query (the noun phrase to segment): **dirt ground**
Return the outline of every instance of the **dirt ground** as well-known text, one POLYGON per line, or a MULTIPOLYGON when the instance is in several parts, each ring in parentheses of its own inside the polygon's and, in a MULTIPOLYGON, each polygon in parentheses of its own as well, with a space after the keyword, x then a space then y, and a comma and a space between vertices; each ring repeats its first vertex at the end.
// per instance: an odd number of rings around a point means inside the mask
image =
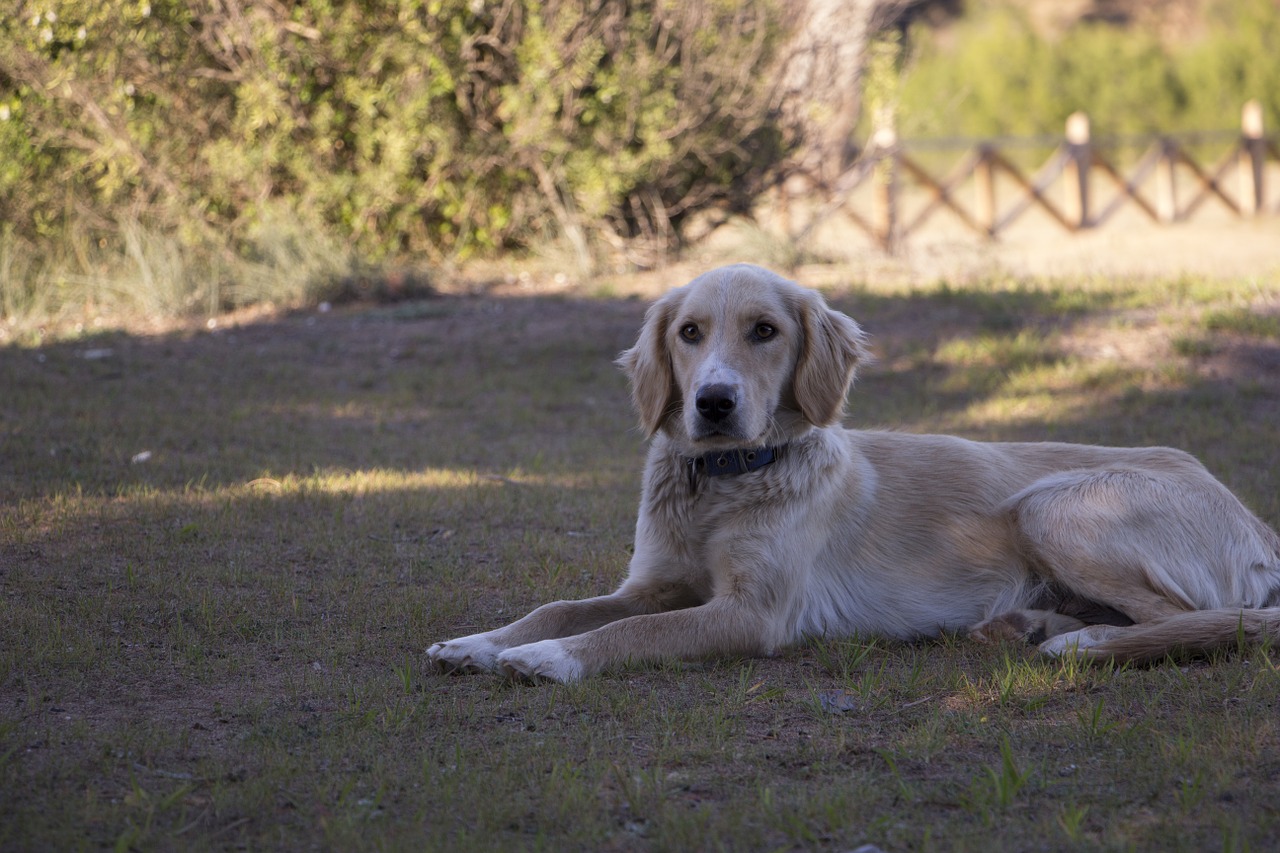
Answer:
POLYGON ((909 275, 931 277, 947 275, 969 278, 1001 270, 1015 276, 1050 277, 1105 276, 1133 277, 1188 276, 1219 278, 1277 277, 1280 273, 1280 218, 1273 216, 1250 220, 1205 216, 1203 220, 1167 225, 1136 221, 1070 234, 1045 227, 1021 229, 998 241, 925 238, 907 244, 893 266, 909 275))
MULTIPOLYGON (((1214 197, 1203 201, 1184 221, 1168 224, 1154 223, 1131 204, 1118 210, 1101 225, 1072 234, 1037 208, 1026 212, 994 240, 977 235, 948 210, 937 211, 902 241, 893 255, 887 254, 865 233, 838 212, 828 216, 798 245, 765 208, 757 212, 755 220, 732 220, 687 250, 677 262, 654 271, 604 273, 590 278, 578 274, 570 258, 547 255, 535 260, 472 266, 463 273, 455 286, 518 293, 575 291, 651 297, 713 266, 736 261, 754 262, 789 273, 807 285, 831 287, 928 284, 944 281, 955 286, 999 278, 1205 278, 1219 280, 1280 281, 1280 201, 1270 199, 1265 214, 1250 218, 1240 218, 1214 197)), ((923 207, 923 199, 906 199, 899 221, 910 223, 923 207)), ((803 209, 793 207, 792 233, 800 231, 806 221, 803 209)), ((1113 199, 1100 193, 1097 210, 1104 210, 1113 199)), ((859 214, 867 217, 866 200, 852 202, 859 214)))

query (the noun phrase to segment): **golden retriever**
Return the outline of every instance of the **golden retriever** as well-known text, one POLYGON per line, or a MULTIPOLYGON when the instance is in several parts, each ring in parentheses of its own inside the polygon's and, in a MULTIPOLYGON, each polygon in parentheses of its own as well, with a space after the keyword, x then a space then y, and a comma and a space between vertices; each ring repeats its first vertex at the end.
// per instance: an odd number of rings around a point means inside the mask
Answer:
POLYGON ((440 671, 496 671, 512 677, 571 682, 632 662, 728 655, 764 655, 812 636, 875 635, 911 640, 964 629, 977 640, 1029 639, 1047 654, 1138 661, 1280 635, 1280 538, 1187 453, 1167 448, 1124 449, 1055 443, 979 443, 954 437, 843 429, 838 423, 858 364, 866 359, 864 333, 852 319, 827 307, 821 296, 756 266, 736 265, 711 271, 668 293, 649 308, 636 345, 620 356, 643 428, 651 436, 629 575, 616 592, 592 599, 549 603, 505 627, 436 644, 426 654, 440 671))

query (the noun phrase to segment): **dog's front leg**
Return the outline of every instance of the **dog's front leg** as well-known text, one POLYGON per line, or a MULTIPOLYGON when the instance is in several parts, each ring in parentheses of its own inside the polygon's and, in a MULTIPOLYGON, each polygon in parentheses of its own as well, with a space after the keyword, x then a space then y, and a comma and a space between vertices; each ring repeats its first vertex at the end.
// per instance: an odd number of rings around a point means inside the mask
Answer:
POLYGON ((695 659, 721 655, 757 655, 772 652, 784 639, 761 611, 738 597, 723 596, 696 607, 624 618, 587 632, 557 639, 548 639, 506 649, 497 655, 497 664, 508 676, 533 680, 544 679, 564 683, 574 682, 622 664, 675 659, 695 659))
POLYGON ((449 673, 472 673, 498 670, 498 656, 506 649, 552 638, 565 637, 594 629, 611 622, 651 611, 652 604, 633 596, 617 593, 610 595, 575 601, 558 601, 541 606, 522 618, 504 627, 437 643, 427 650, 427 658, 438 671, 449 673))

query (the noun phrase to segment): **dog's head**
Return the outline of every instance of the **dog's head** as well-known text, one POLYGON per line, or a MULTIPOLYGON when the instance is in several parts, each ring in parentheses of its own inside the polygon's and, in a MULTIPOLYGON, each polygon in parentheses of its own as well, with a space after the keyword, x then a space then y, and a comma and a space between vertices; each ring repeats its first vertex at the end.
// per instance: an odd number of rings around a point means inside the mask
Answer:
POLYGON ((618 362, 631 378, 633 397, 643 427, 650 436, 662 430, 693 451, 780 444, 813 426, 826 426, 839 420, 858 363, 867 357, 863 332, 852 319, 827 307, 821 295, 754 265, 734 265, 713 270, 664 295, 649 308, 637 344, 622 354, 618 362))

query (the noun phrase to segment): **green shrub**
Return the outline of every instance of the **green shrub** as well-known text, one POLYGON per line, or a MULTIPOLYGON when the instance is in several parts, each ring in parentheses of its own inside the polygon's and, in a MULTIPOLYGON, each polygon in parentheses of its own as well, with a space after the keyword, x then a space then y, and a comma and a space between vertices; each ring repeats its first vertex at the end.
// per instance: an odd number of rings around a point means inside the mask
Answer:
POLYGON ((1096 136, 1179 130, 1230 130, 1239 127, 1241 105, 1252 97, 1261 100, 1269 128, 1280 122, 1280 7, 1271 0, 1217 0, 1205 13, 1205 35, 1184 43, 1164 43, 1152 31, 1082 21, 1058 36, 1040 34, 1023 13, 1008 5, 975 3, 945 42, 921 27, 911 31, 914 53, 902 85, 900 123, 903 136, 1061 135, 1067 115, 1081 109, 1090 116, 1096 136))
POLYGON ((1213 24, 1205 38, 1177 56, 1177 70, 1186 95, 1186 127, 1238 127, 1240 104, 1247 99, 1258 99, 1263 106, 1265 125, 1273 135, 1280 127, 1280 31, 1280 6, 1272 0, 1218 0, 1212 16, 1213 24))
MULTIPOLYGON (((166 305, 259 300, 271 277, 246 282, 242 264, 304 270, 296 257, 282 267, 262 252, 285 229, 327 246, 316 265, 328 276, 356 257, 372 262, 407 255, 438 264, 494 250, 528 247, 553 232, 571 235, 584 265, 598 246, 638 240, 658 255, 678 245, 685 220, 710 206, 739 204, 778 152, 768 98, 773 55, 785 28, 786 3, 561 0, 478 3, 467 0, 299 0, 284 4, 194 4, 176 0, 46 0, 0 16, 0 219, 11 227, 10 245, 37 252, 56 243, 73 260, 73 277, 100 263, 64 249, 77 240, 117 258, 138 257, 136 228, 171 243, 168 255, 207 261, 230 272, 236 286, 165 301, 166 305)), ((296 299, 301 285, 288 276, 273 298, 296 299)), ((10 271, 44 266, 41 257, 10 271)))

